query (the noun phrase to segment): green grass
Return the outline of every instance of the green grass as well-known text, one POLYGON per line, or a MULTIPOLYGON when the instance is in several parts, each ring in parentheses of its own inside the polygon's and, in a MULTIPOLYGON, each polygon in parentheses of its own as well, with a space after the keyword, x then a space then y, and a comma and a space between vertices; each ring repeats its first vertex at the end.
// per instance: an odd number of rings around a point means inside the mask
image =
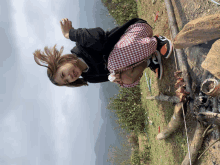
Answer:
POLYGON ((159 141, 155 139, 158 133, 158 128, 160 125, 160 130, 161 132, 166 125, 167 125, 170 120, 170 119, 173 114, 174 106, 170 103, 164 103, 166 102, 161 103, 157 101, 153 100, 145 100, 146 96, 154 95, 158 95, 159 94, 159 90, 157 86, 157 81, 154 75, 149 69, 145 70, 147 76, 151 78, 152 80, 151 92, 148 91, 147 83, 146 82, 145 76, 142 77, 141 83, 142 99, 142 105, 149 118, 153 123, 152 125, 148 122, 145 129, 146 131, 147 137, 149 141, 147 142, 150 152, 149 156, 150 158, 151 165, 160 165, 158 164, 165 165, 165 164, 172 165, 181 164, 182 161, 187 151, 187 148, 185 138, 184 140, 181 132, 174 133, 176 134, 165 140, 163 140, 159 141))

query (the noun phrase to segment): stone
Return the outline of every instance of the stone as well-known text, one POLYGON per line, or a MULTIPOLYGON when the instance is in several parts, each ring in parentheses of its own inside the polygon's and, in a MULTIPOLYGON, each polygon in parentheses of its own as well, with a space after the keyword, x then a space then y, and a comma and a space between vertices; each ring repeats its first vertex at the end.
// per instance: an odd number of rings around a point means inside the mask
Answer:
POLYGON ((211 40, 216 39, 220 37, 220 14, 213 14, 215 15, 210 15, 198 18, 187 23, 179 33, 175 37, 173 42, 176 49, 180 49, 190 47, 194 45, 198 45, 199 44, 204 43, 211 40))

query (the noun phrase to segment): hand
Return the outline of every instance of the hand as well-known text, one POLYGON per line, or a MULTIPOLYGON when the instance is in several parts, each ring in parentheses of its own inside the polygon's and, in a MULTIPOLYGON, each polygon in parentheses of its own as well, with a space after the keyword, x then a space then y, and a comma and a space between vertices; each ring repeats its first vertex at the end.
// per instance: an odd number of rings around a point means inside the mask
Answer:
POLYGON ((122 82, 120 73, 116 73, 115 76, 116 78, 113 82, 117 84, 123 85, 123 82, 122 82))
POLYGON ((64 20, 63 18, 60 22, 62 32, 65 38, 69 39, 69 33, 70 29, 74 29, 72 26, 72 22, 70 21, 66 18, 64 20))

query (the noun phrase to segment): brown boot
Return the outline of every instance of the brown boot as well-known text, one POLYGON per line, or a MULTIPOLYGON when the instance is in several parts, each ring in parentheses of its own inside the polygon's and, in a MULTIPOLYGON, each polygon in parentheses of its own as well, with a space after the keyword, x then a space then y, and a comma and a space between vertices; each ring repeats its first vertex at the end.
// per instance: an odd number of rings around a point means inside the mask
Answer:
POLYGON ((182 114, 182 108, 183 102, 179 102, 181 103, 177 103, 175 106, 174 113, 172 117, 171 118, 170 122, 169 122, 167 127, 160 133, 157 135, 157 139, 160 140, 167 138, 170 134, 171 134, 181 125, 183 121, 182 114))

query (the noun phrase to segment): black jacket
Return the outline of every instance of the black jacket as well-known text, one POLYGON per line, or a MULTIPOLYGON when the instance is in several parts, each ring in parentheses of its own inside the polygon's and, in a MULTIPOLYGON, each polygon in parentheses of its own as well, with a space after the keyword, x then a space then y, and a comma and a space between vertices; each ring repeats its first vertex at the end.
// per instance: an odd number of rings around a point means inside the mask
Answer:
POLYGON ((108 81, 108 78, 109 72, 107 68, 107 60, 110 53, 113 49, 115 44, 119 41, 120 37, 124 34, 127 28, 131 25, 137 23, 147 23, 146 21, 138 18, 136 18, 129 21, 123 25, 115 28, 110 31, 105 32, 104 30, 98 27, 99 28, 95 28, 85 29, 87 28, 71 29, 69 32, 69 37, 71 41, 75 41, 76 42, 76 46, 71 50, 71 53, 75 54, 80 58, 81 58, 86 62, 89 67, 89 68, 88 72, 84 73, 83 72, 81 76, 85 79, 84 80, 89 82, 90 83, 98 83, 108 81))

